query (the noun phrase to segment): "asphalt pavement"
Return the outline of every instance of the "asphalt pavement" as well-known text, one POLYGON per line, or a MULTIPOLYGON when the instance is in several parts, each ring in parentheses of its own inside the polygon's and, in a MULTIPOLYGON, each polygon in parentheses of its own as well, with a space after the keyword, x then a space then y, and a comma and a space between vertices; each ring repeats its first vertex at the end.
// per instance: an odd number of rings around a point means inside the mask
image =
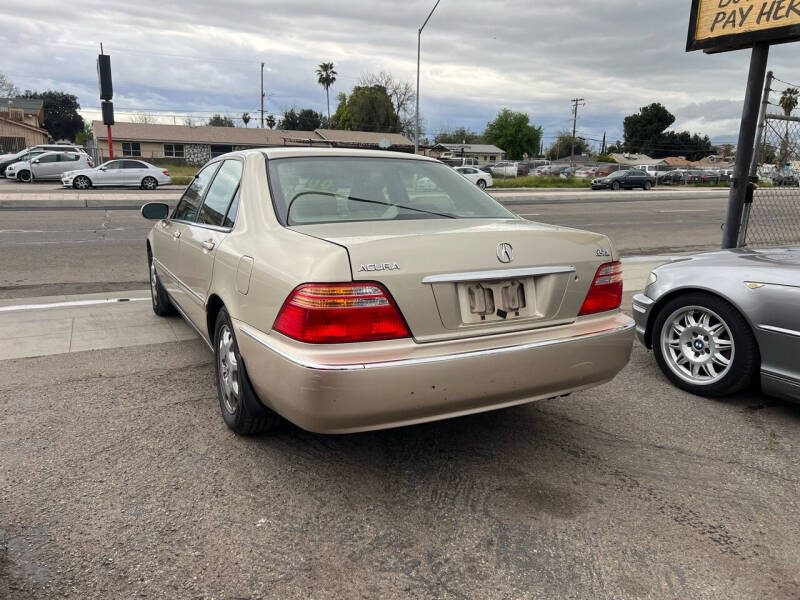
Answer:
MULTIPOLYGON (((150 226, 135 210, 77 209, 0 211, 0 341, 0 599, 67 598, 610 598, 800 598, 800 407, 749 390, 725 402, 698 398, 677 390, 660 375, 649 352, 635 346, 630 365, 610 384, 568 397, 481 415, 394 430, 344 436, 319 436, 286 424, 272 435, 241 439, 226 428, 219 415, 210 352, 179 318, 159 319, 148 311, 144 237, 150 226)), ((625 257, 626 286, 639 287, 651 264, 681 251, 718 248, 725 198, 699 194, 696 198, 595 200, 590 196, 547 202, 520 195, 511 207, 528 219, 608 233, 625 257)))

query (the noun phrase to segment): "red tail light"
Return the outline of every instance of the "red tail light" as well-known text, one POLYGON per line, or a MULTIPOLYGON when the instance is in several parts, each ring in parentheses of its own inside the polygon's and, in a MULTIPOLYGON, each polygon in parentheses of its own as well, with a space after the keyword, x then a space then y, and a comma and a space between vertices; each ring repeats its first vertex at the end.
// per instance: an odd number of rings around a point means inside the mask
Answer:
POLYGON ((372 282, 354 282, 327 284, 306 284, 296 287, 284 303, 273 326, 276 331, 303 342, 322 344, 385 340, 410 337, 410 332, 399 310, 388 292, 382 285, 372 282))
POLYGON ((165 176, 169 176, 169 171, 167 170, 163 170, 162 172, 165 176))
POLYGON ((592 314, 615 309, 621 305, 623 289, 622 268, 621 262, 604 263, 599 267, 579 313, 579 316, 592 314))

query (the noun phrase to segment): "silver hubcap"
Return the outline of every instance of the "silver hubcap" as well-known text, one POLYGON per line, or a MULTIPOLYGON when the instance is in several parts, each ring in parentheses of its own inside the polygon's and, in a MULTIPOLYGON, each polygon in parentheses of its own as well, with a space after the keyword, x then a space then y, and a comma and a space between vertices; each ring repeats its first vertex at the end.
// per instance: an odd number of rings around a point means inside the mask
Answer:
POLYGON ((149 190, 154 189, 155 185, 153 180, 151 179, 146 179, 144 182, 144 188, 149 190))
POLYGON ((230 414, 235 414, 238 408, 239 400, 238 365, 237 359, 233 347, 233 337, 228 325, 223 325, 221 329, 219 337, 218 356, 219 376, 220 386, 225 407, 230 414))
POLYGON ((87 180, 84 178, 78 178, 75 183, 75 186, 80 189, 86 189, 88 186, 87 180))
POLYGON ((157 278, 154 263, 151 258, 150 267, 150 288, 152 300, 154 305, 158 304, 157 293, 157 278))
POLYGON ((710 385, 722 379, 730 370, 735 354, 733 337, 729 328, 722 318, 708 308, 697 306, 690 306, 679 309, 672 313, 666 321, 661 333, 661 346, 662 352, 671 370, 683 380, 696 385, 710 385))

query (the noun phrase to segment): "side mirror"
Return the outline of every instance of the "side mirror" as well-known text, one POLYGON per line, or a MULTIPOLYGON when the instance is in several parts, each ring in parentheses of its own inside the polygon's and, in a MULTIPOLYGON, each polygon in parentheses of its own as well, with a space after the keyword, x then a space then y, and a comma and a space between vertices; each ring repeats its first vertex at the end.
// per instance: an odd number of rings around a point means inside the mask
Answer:
POLYGON ((39 159, 34 159, 33 162, 33 164, 37 164, 41 162, 40 161, 39 159))
POLYGON ((102 166, 97 169, 101 171, 106 171, 108 167, 102 166))
POLYGON ((140 212, 143 217, 149 220, 159 220, 166 219, 169 214, 169 208, 168 204, 159 202, 151 202, 143 205, 140 212))

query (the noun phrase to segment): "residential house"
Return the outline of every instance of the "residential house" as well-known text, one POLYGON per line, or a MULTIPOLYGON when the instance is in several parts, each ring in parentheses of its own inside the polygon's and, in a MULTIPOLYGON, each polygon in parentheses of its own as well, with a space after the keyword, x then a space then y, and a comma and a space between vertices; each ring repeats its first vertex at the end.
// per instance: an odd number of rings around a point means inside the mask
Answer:
MULTIPOLYGON (((311 146, 382 149, 406 152, 413 152, 413 143, 400 134, 318 129, 313 131, 274 130, 255 128, 195 126, 118 122, 110 128, 115 156, 127 156, 154 159, 168 158, 185 160, 188 164, 202 164, 214 157, 229 152, 248 148, 286 146, 311 146)), ((108 141, 107 127, 99 121, 92 121, 95 143, 99 152, 106 154, 108 141)))
POLYGON ((475 158, 480 166, 505 160, 506 152, 496 146, 489 144, 462 144, 440 143, 433 146, 430 150, 429 155, 435 158, 475 158))
POLYGON ((18 152, 29 146, 47 143, 50 137, 47 131, 43 128, 44 118, 43 101, 39 99, 15 98, 0 99, 0 153, 9 153, 18 152))

